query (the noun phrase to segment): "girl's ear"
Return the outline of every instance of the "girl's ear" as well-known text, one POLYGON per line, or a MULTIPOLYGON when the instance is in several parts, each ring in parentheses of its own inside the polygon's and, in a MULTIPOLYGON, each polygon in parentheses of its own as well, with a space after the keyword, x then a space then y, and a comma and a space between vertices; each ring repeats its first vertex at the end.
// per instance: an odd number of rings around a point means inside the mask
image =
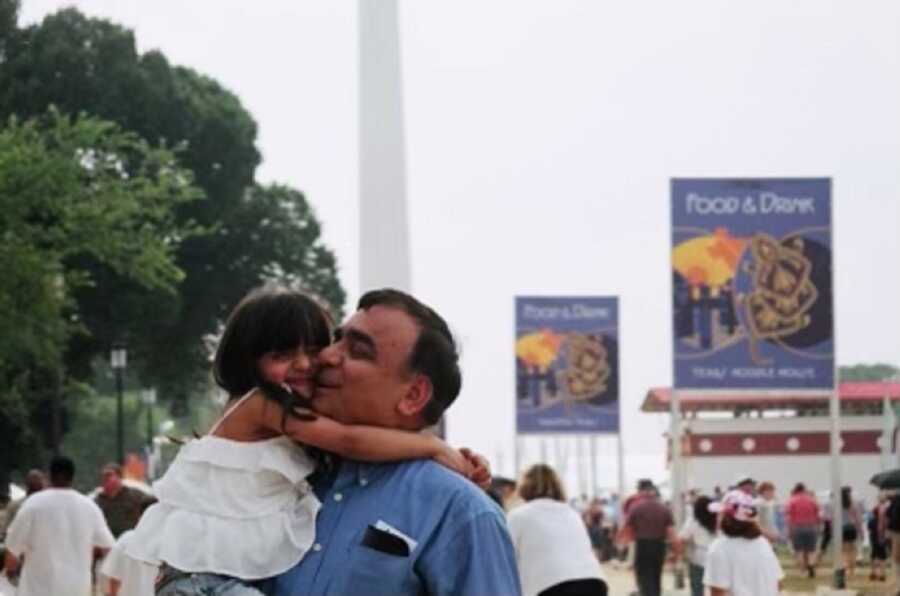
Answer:
POLYGON ((429 378, 422 374, 417 374, 403 398, 397 403, 397 409, 400 414, 405 417, 417 417, 423 410, 432 397, 433 391, 433 387, 429 378))

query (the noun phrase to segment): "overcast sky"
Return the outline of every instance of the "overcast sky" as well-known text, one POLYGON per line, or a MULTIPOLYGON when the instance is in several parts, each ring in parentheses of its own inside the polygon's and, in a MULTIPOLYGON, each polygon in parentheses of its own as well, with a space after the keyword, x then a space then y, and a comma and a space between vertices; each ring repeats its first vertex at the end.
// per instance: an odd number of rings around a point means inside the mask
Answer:
MULTIPOLYGON (((881 0, 859 3, 831 0, 682 1, 608 2, 557 0, 401 0, 400 22, 406 116, 414 291, 448 317, 463 342, 465 389, 449 416, 450 441, 471 446, 491 457, 500 472, 511 472, 513 438, 513 297, 517 294, 593 294, 621 296, 623 425, 629 483, 644 473, 662 477, 664 416, 638 412, 647 388, 671 384, 669 178, 714 176, 833 177, 838 362, 900 361, 900 2, 881 0)), ((81 0, 73 3, 87 15, 107 17, 134 29, 140 50, 159 48, 172 60, 213 77, 237 94, 259 124, 259 145, 264 157, 257 179, 286 182, 305 191, 323 223, 325 240, 337 253, 351 304, 358 295, 356 108, 356 1, 81 0)), ((600 485, 615 486, 614 442, 601 440, 600 485)), ((21 19, 30 23, 72 2, 26 0, 21 19)))

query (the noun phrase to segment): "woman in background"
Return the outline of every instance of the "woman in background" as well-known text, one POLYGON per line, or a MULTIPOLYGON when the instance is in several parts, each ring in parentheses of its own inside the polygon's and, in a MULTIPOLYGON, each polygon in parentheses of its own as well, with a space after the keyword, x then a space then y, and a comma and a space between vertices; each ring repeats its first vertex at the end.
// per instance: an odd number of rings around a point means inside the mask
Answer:
POLYGON ((586 527, 577 512, 567 504, 564 490, 555 471, 549 465, 537 464, 526 471, 519 486, 519 494, 526 503, 508 513, 508 524, 516 554, 523 594, 527 596, 607 596, 607 586, 598 561, 594 554, 586 527))
POLYGON ((863 535, 863 529, 862 514, 859 508, 853 501, 851 487, 845 485, 841 492, 842 518, 842 529, 841 534, 843 559, 848 578, 853 578, 855 574, 858 541, 863 535))
POLYGON ((698 496, 694 502, 693 507, 693 515, 686 520, 679 534, 680 539, 685 547, 685 553, 688 559, 690 583, 692 596, 704 596, 703 580, 708 548, 715 538, 716 534, 716 516, 708 510, 712 500, 706 496, 698 496))
POLYGON ((886 581, 886 562, 888 555, 888 545, 889 539, 887 535, 887 510, 890 504, 890 499, 887 493, 883 491, 879 493, 878 501, 872 511, 868 525, 871 547, 871 570, 869 579, 873 581, 886 581))

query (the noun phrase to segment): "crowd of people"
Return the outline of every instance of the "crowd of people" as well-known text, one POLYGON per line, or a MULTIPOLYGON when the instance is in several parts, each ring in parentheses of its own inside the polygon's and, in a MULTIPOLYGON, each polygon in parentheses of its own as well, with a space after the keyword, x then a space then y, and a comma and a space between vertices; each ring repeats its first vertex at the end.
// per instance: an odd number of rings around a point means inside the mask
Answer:
POLYGON ((870 513, 859 509, 849 489, 843 495, 842 528, 829 528, 830 513, 800 484, 785 504, 777 504, 774 485, 741 478, 725 494, 690 494, 690 515, 680 529, 652 481, 642 479, 631 497, 569 501, 556 471, 544 463, 530 467, 518 481, 491 478, 485 459, 452 447, 423 429, 436 423, 458 396, 462 382, 457 348, 446 322, 432 309, 404 292, 383 289, 364 294, 350 319, 335 330, 328 314, 308 294, 265 286, 248 294, 229 316, 214 358, 213 377, 230 398, 220 418, 204 436, 188 441, 150 494, 125 486, 118 464, 104 466, 96 493, 87 497, 72 488, 76 464, 64 456, 54 457, 45 475, 38 469, 26 474, 27 497, 6 509, 4 575, 18 585, 18 596, 89 596, 98 584, 105 594, 145 596, 248 596, 292 594, 525 594, 529 596, 604 596, 609 590, 601 563, 626 551, 640 596, 659 596, 666 558, 684 561, 693 594, 776 595, 783 573, 772 547, 786 541, 810 575, 816 574, 817 552, 831 539, 842 540, 848 573, 855 573, 858 543, 869 534, 876 576, 885 578, 888 537, 900 538, 900 509, 884 498, 870 513))
MULTIPOLYGON (((83 495, 72 487, 76 472, 74 461, 64 456, 57 456, 49 463, 48 474, 35 468, 26 474, 26 495, 6 506, 3 522, 0 526, 0 537, 4 545, 3 570, 9 584, 16 586, 19 594, 89 594, 96 583, 104 594, 125 596, 141 592, 120 589, 124 579, 134 583, 129 569, 123 568, 118 549, 138 522, 143 511, 156 501, 149 493, 125 486, 120 465, 111 463, 102 468, 99 487, 90 495, 83 495)), ((148 576, 151 588, 155 575, 145 571, 144 585, 148 576)))

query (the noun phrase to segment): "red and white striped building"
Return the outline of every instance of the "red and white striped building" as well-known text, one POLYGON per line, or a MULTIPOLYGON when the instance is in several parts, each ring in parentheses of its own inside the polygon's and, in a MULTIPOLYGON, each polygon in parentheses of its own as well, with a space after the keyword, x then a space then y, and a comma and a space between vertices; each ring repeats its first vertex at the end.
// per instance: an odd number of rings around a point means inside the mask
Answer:
MULTIPOLYGON (((830 488, 830 437, 829 395, 792 394, 788 392, 744 393, 738 396, 705 391, 693 393, 685 390, 679 392, 682 420, 686 487, 711 492, 716 485, 725 488, 740 474, 774 482, 780 495, 785 496, 796 482, 801 481, 818 492, 830 488)), ((894 410, 900 400, 900 382, 840 383, 842 455, 842 484, 853 486, 859 496, 873 497, 875 488, 869 486, 870 477, 883 469, 898 467, 898 430, 894 410)), ((671 389, 658 387, 648 392, 641 408, 644 412, 669 413, 671 389)))

